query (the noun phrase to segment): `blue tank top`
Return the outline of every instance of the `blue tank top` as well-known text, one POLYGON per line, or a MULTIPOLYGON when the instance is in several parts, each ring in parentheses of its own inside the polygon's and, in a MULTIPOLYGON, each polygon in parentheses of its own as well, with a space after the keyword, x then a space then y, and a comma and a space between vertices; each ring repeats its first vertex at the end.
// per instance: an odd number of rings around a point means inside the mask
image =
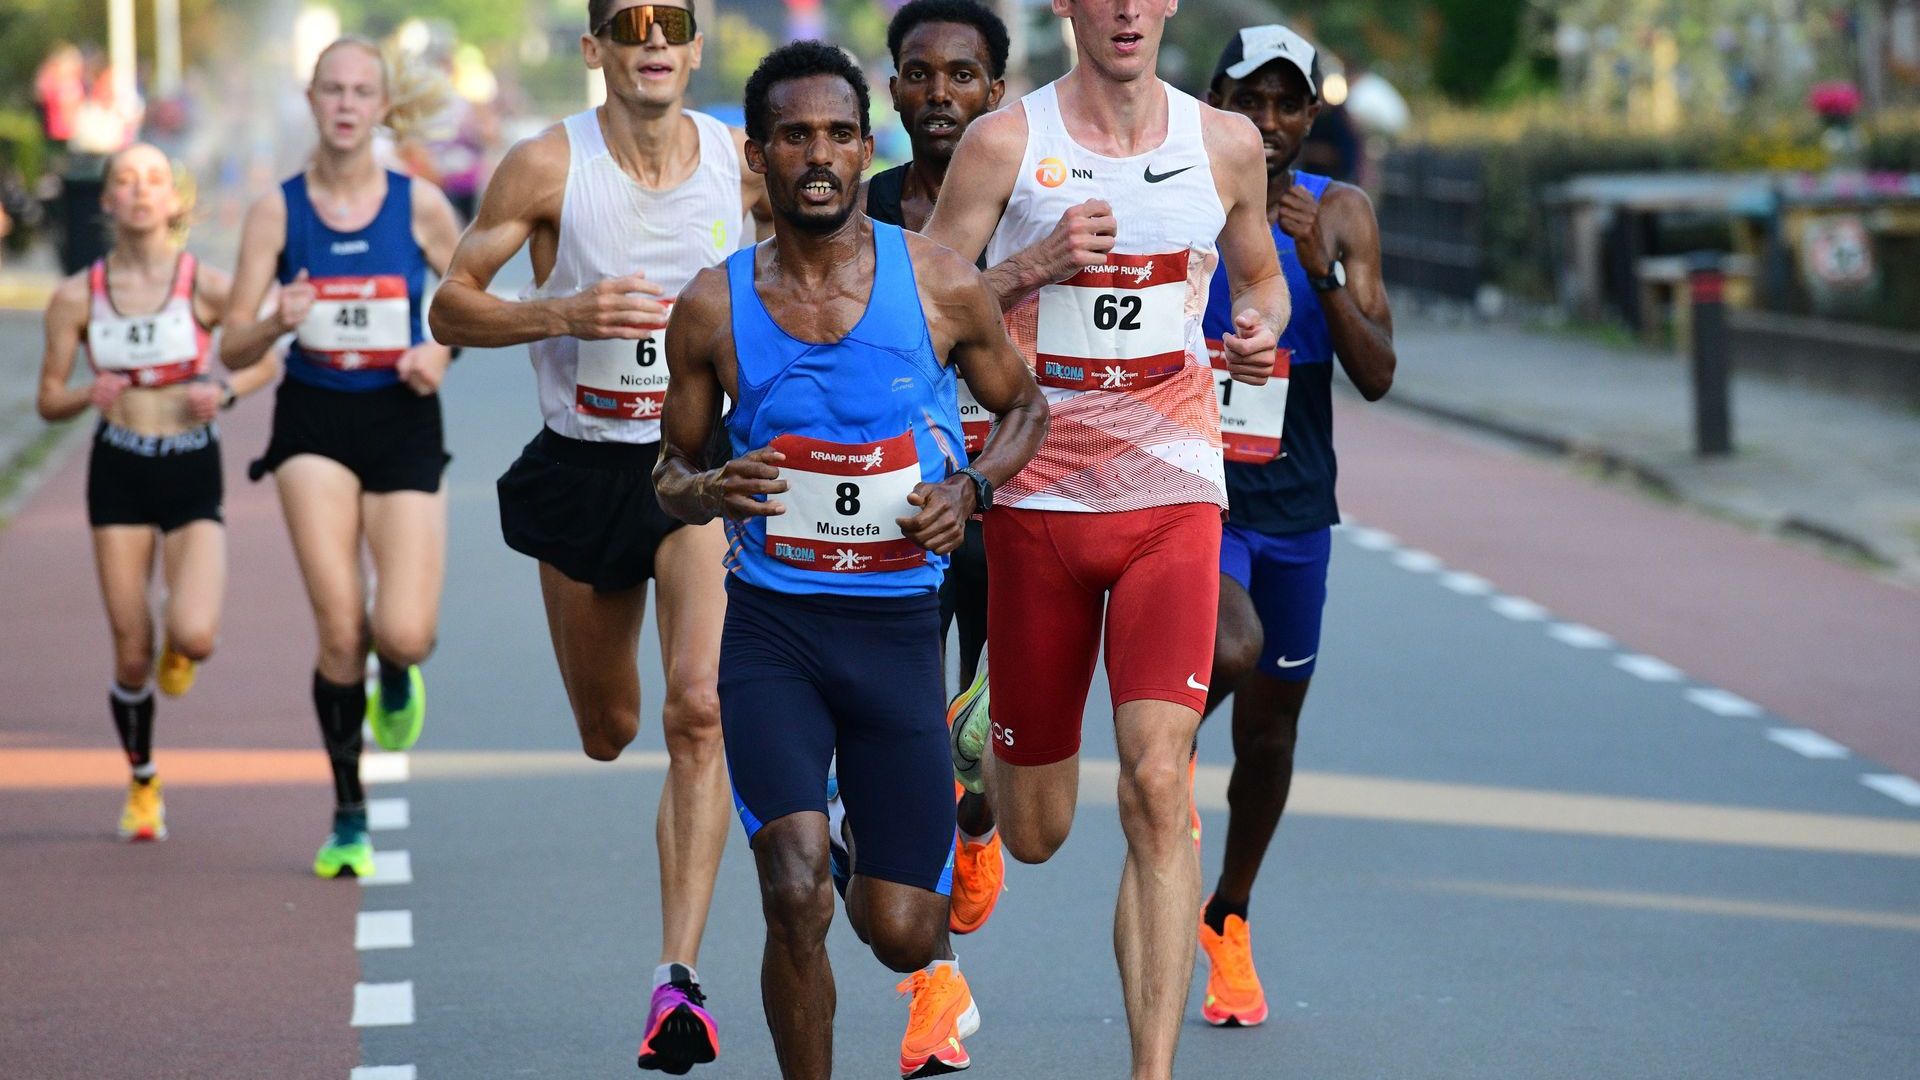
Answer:
POLYGON ((841 341, 829 345, 798 340, 774 322, 755 291, 755 247, 738 251, 727 260, 732 329, 738 361, 738 395, 726 424, 734 457, 770 445, 787 455, 780 468, 790 490, 778 498, 788 510, 781 516, 729 523, 729 571, 742 582, 781 593, 901 596, 935 592, 949 559, 927 551, 902 536, 894 521, 917 512, 905 500, 916 483, 937 483, 967 463, 956 402, 955 373, 934 354, 902 229, 874 221, 875 270, 867 310, 841 341))
MULTIPOLYGON (((1290 374, 1282 433, 1282 456, 1261 466, 1228 461, 1225 467, 1231 523, 1265 533, 1284 534, 1309 531, 1337 523, 1340 517, 1334 493, 1337 468, 1333 445, 1331 391, 1334 351, 1324 311, 1300 263, 1293 240, 1276 223, 1270 227, 1292 303, 1292 315, 1278 346, 1290 353, 1290 374)), ((1224 263, 1215 271, 1204 320, 1204 334, 1212 343, 1233 330, 1231 291, 1224 263)), ((1302 172, 1295 177, 1316 199, 1322 198, 1330 178, 1302 172)))
POLYGON ((325 224, 313 209, 303 173, 291 177, 282 184, 286 213, 286 238, 276 271, 279 282, 287 285, 304 268, 317 290, 316 309, 303 327, 287 359, 287 376, 307 384, 340 391, 365 392, 398 384, 393 365, 402 351, 425 340, 421 319, 426 260, 413 234, 411 179, 389 170, 387 195, 374 218, 363 230, 339 233, 325 224), (328 349, 305 346, 315 333, 327 334, 328 349))

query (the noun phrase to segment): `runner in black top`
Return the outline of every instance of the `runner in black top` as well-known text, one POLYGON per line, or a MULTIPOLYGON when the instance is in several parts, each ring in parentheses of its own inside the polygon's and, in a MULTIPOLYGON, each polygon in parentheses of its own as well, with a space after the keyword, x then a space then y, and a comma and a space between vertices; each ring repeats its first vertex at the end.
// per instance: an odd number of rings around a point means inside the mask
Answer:
MULTIPOLYGON (((866 184, 866 213, 877 220, 919 231, 931 216, 955 148, 969 123, 999 106, 1005 90, 1003 76, 1009 48, 1008 31, 995 12, 975 0, 912 0, 897 12, 889 25, 888 44, 897 72, 889 81, 890 97, 911 139, 914 160, 872 176, 866 184)), ((975 685, 986 640, 988 575, 981 521, 976 517, 967 521, 965 541, 954 554, 940 593, 942 641, 957 617, 960 630, 960 685, 970 689, 955 704, 963 707, 980 692, 975 685)), ((984 925, 1003 886, 1004 861, 983 796, 969 793, 961 797, 956 814, 961 834, 949 922, 952 932, 969 933, 984 925)), ((968 453, 977 452, 991 424, 962 382, 960 405, 968 453)))

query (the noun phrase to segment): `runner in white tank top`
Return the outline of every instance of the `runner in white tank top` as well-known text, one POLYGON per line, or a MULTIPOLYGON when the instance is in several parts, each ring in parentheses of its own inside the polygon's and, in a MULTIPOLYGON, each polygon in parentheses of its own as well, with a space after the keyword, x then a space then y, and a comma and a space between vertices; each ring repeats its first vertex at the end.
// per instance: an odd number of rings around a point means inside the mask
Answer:
POLYGON ((1201 327, 1212 268, 1224 258, 1233 292, 1237 332, 1223 339, 1231 378, 1259 385, 1273 369, 1275 340, 1289 317, 1288 296, 1266 225, 1264 153, 1258 132, 1245 118, 1217 111, 1162 83, 1154 70, 1171 0, 1067 0, 1055 3, 1073 22, 1076 65, 1063 79, 971 124, 950 168, 970 182, 944 187, 926 234, 970 259, 986 251, 991 280, 1008 309, 1008 327, 1052 404, 1050 431, 1031 464, 997 493, 984 530, 995 583, 989 597, 988 636, 993 656, 1019 658, 1020 678, 992 685, 992 708, 966 710, 953 730, 956 775, 988 796, 1008 851, 1023 862, 1046 861, 1065 839, 1076 804, 1079 729, 1103 627, 1120 762, 1121 816, 1129 847, 1116 913, 1116 939, 1137 1077, 1170 1077, 1190 977, 1200 908, 1198 864, 1188 847, 1191 784, 1180 782, 1207 695, 1219 581, 1218 553, 1224 493, 1217 400, 1201 327))
MULTIPOLYGON (((658 582, 656 602, 666 678, 661 714, 671 761, 658 824, 663 942, 639 1053, 640 1067, 679 1072, 717 1056, 718 1038, 693 970, 732 813, 721 745, 716 680, 724 608, 725 535, 717 525, 686 527, 660 510, 651 483, 667 374, 663 345, 668 306, 693 275, 754 240, 755 221, 768 219, 763 182, 744 167, 744 133, 682 107, 686 87, 703 48, 690 6, 585 0, 585 62, 605 73, 607 104, 569 117, 513 148, 494 175, 429 314, 438 340, 471 346, 529 345, 538 380, 543 428, 499 482, 502 528, 509 545, 536 559, 559 667, 588 756, 611 760, 636 736, 641 699, 636 657, 650 577, 658 582), (534 287, 515 302, 486 291, 498 271, 524 244, 533 263, 534 287)), ((607 926, 624 925, 631 912, 608 912, 607 926)))

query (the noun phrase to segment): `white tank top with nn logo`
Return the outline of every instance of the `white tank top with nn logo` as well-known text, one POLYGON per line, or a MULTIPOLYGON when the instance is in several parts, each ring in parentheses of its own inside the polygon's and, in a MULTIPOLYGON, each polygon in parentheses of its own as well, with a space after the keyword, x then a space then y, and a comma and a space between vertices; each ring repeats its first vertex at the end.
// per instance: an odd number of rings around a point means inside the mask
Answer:
POLYGON ((1010 336, 1032 367, 1051 407, 1051 429, 1030 465, 996 492, 996 504, 1051 510, 1115 512, 1200 501, 1226 506, 1218 407, 1202 322, 1225 214, 1211 173, 1198 100, 1162 82, 1168 101, 1168 131, 1161 146, 1130 158, 1106 158, 1074 143, 1062 119, 1054 83, 1022 99, 1029 133, 1024 158, 1004 214, 985 251, 990 266, 1048 237, 1066 209, 1092 198, 1106 200, 1116 216, 1116 244, 1107 262, 1042 289, 1006 314, 1010 336))
MULTIPOLYGON (((716 118, 688 110, 699 134, 699 163, 691 175, 672 189, 650 190, 633 181, 608 150, 596 111, 589 109, 564 119, 570 154, 555 264, 547 280, 529 294, 537 298, 569 297, 604 280, 640 272, 663 289, 669 303, 700 269, 719 264, 751 236, 742 213, 738 154, 730 129, 716 118)), ((660 406, 668 383, 664 329, 639 340, 586 341, 566 336, 533 342, 529 349, 538 379, 541 411, 546 425, 560 435, 587 441, 635 443, 658 442, 660 406)))

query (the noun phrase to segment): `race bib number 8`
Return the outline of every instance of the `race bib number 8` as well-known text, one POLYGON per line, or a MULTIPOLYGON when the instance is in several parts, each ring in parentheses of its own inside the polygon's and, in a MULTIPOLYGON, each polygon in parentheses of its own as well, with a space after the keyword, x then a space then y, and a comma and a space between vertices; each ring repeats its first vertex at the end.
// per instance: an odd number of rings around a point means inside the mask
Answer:
POLYGON ((136 385, 160 387, 195 375, 199 354, 197 338, 191 315, 185 310, 174 308, 153 315, 96 319, 88 324, 87 345, 94 364, 99 370, 125 372, 136 385))
POLYGON ((1186 363, 1187 250, 1155 255, 1109 255, 1107 264, 1086 268, 1064 282, 1043 287, 1038 294, 1035 357, 1035 377, 1042 386, 1083 390, 1133 391, 1155 384, 1179 372, 1186 363))
POLYGON ((1274 370, 1266 383, 1258 386, 1236 382, 1228 374, 1222 342, 1209 338, 1207 345, 1215 376, 1220 408, 1220 424, 1225 460, 1238 463, 1263 464, 1280 457, 1290 368, 1290 353, 1284 349, 1276 350, 1274 370))
POLYGON ((394 367, 412 343, 412 317, 406 281, 401 275, 378 275, 367 277, 331 277, 310 279, 317 295, 310 312, 297 331, 297 342, 310 359, 341 370, 394 367))
POLYGON ((862 444, 843 444, 788 434, 775 438, 769 446, 786 456, 778 468, 789 490, 778 498, 786 506, 785 514, 767 518, 766 555, 802 569, 833 573, 873 573, 908 569, 925 563, 926 550, 903 535, 896 521, 917 512, 907 500, 922 476, 911 430, 887 441, 862 444))

